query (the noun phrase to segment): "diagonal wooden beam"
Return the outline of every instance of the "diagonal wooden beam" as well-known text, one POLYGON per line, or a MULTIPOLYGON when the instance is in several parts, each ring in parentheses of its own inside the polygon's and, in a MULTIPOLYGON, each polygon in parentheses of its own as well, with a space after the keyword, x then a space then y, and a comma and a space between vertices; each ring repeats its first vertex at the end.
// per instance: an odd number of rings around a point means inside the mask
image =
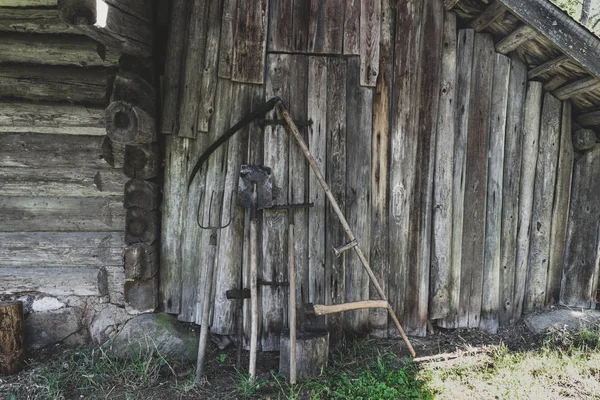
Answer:
POLYGON ((579 115, 576 119, 576 120, 581 126, 586 127, 598 125, 600 125, 600 111, 593 111, 595 112, 591 112, 579 115))
POLYGON ((512 12, 518 17, 556 45, 560 50, 582 65, 589 73, 600 78, 600 39, 570 17, 549 1, 545 0, 499 0, 512 12))
POLYGON ((593 90, 600 89, 600 79, 593 77, 587 77, 579 80, 566 85, 554 91, 553 93, 557 98, 561 100, 565 100, 577 95, 588 92, 593 90))
POLYGON ((476 32, 480 32, 487 28, 491 24, 500 18, 506 13, 507 9, 503 4, 498 1, 496 1, 489 6, 475 19, 470 23, 470 27, 474 29, 476 32))
POLYGON ((459 1, 460 0, 444 0, 444 7, 448 10, 452 9, 459 1))
POLYGON ((544 83, 544 85, 543 89, 548 92, 551 92, 555 90, 564 85, 564 84, 568 82, 569 78, 564 75, 560 74, 557 74, 557 75, 551 78, 551 79, 544 83))
POLYGON ((496 44, 496 51, 502 54, 506 54, 518 48, 523 44, 537 36, 537 32, 533 28, 528 25, 522 25, 509 35, 496 44))
POLYGON ((534 68, 528 72, 528 79, 532 79, 541 75, 554 71, 561 66, 567 64, 571 60, 569 56, 565 55, 562 55, 549 61, 534 68))

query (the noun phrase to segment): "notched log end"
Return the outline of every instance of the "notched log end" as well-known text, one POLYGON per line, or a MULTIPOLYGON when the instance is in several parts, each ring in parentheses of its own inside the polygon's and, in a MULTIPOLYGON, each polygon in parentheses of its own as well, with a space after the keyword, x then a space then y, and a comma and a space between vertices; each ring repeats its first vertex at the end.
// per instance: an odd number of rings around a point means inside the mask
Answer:
POLYGON ((97 20, 97 15, 96 0, 58 0, 58 13, 61 20, 66 23, 72 26, 87 26, 94 25, 97 20))

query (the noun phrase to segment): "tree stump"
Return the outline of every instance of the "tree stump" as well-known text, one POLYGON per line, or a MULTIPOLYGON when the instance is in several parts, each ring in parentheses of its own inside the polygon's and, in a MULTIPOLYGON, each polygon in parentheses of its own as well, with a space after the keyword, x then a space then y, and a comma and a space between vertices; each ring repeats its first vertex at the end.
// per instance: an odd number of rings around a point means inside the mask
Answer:
POLYGON ((11 375, 20 371, 25 356, 23 303, 18 300, 13 302, 0 302, 0 375, 11 375))
MULTIPOLYGON (((323 329, 318 331, 298 331, 296 339, 296 354, 297 378, 306 378, 318 376, 321 372, 323 368, 327 366, 329 343, 329 333, 323 329)), ((279 371, 289 378, 290 368, 290 344, 289 331, 282 331, 280 338, 280 360, 279 371)))

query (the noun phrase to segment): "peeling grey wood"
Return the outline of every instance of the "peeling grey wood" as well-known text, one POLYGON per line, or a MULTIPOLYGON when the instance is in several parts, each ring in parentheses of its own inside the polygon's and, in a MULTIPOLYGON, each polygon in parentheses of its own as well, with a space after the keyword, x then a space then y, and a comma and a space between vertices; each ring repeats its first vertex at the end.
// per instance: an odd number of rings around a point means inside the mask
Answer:
POLYGON ((500 297, 499 324, 509 323, 513 317, 513 304, 515 281, 515 270, 519 208, 519 194, 522 158, 523 128, 524 109, 527 86, 527 67, 515 53, 511 57, 511 67, 507 116, 504 158, 504 174, 502 198, 502 209, 500 263, 501 270, 500 283, 500 297))
POLYGON ((498 318, 500 302, 501 252, 501 227, 503 188, 503 177, 508 98, 509 98, 510 58, 496 53, 495 60, 489 130, 489 145, 488 150, 489 154, 486 216, 485 247, 482 300, 479 328, 484 331, 493 334, 497 332, 499 324, 498 318))
POLYGON ((460 270, 454 270, 452 263, 453 222, 453 170, 455 133, 457 113, 456 103, 457 65, 457 43, 456 18, 453 13, 445 12, 444 22, 441 78, 438 90, 439 100, 439 111, 437 121, 437 131, 434 179, 433 220, 429 312, 429 319, 439 319, 449 316, 456 272, 460 274, 460 270))
POLYGON ((362 10, 363 6, 368 7, 373 5, 360 0, 345 0, 344 19, 344 23, 343 27, 344 31, 343 38, 343 55, 360 55, 360 45, 362 20, 362 10))
POLYGON ((238 82, 249 83, 262 84, 264 79, 265 57, 267 34, 267 17, 269 10, 268 0, 256 0, 249 3, 238 3, 237 17, 236 40, 233 47, 232 70, 231 79, 238 82))
POLYGON ((529 256, 524 308, 525 312, 540 308, 545 305, 548 268, 549 268, 551 227, 555 192, 556 175, 560 142, 561 116, 561 102, 550 94, 545 94, 544 98, 540 128, 539 145, 536 168, 530 235, 529 256))
POLYGON ((0 268, 0 294, 17 294, 25 292, 38 292, 54 296, 99 296, 98 283, 98 279, 99 269, 87 267, 71 267, 67 266, 55 267, 28 267, 25 274, 23 268, 7 267, 0 267, 0 268))
POLYGON ((0 132, 17 132, 40 133, 103 136, 107 133, 104 124, 104 109, 62 104, 43 104, 12 101, 8 102, 0 102, 0 132))
POLYGON ((53 196, 76 197, 122 197, 123 189, 126 179, 119 170, 99 170, 87 168, 16 168, 0 167, 0 194, 7 196, 53 196))
POLYGON ((118 53, 107 51, 101 56, 99 52, 98 44, 93 40, 83 36, 75 35, 40 35, 24 33, 5 33, 0 44, 0 54, 2 54, 2 63, 15 63, 80 66, 90 67, 99 66, 107 67, 116 66, 118 62, 118 53))
POLYGON ((59 19, 56 9, 15 8, 4 8, 0 16, 0 32, 22 32, 44 34, 78 34, 77 31, 59 19))
POLYGON ((54 197, 14 197, 0 196, 0 225, 5 232, 54 231, 93 231, 100 232, 119 231, 123 229, 125 224, 125 212, 121 198, 76 198, 54 197))
POLYGON ((561 278, 566 242, 567 228, 570 204, 574 157, 574 151, 571 137, 572 127, 571 103, 565 100, 562 104, 562 109, 560 135, 560 141, 555 189, 552 210, 552 221, 550 237, 550 256, 548 266, 548 274, 546 292, 546 305, 551 304, 557 304, 560 299, 560 292, 561 278))
POLYGON ((381 29, 381 0, 369 0, 365 1, 361 1, 360 9, 360 83, 362 86, 375 87, 379 70, 380 35, 381 29))
POLYGON ((509 35, 496 44, 496 51, 502 54, 506 54, 516 49, 525 43, 534 38, 538 35, 536 31, 528 25, 522 25, 509 35))
POLYGON ((60 267, 64 266, 93 267, 99 268, 109 265, 122 265, 122 251, 124 247, 124 238, 122 232, 79 232, 75 235, 71 232, 0 232, 0 264, 4 267, 18 267, 27 270, 31 267, 60 267))
POLYGON ((518 320, 522 315, 528 265, 530 232, 534 191, 535 173, 538 153, 542 102, 542 83, 532 81, 528 84, 523 123, 522 163, 519 196, 519 208, 515 271, 515 281, 513 305, 513 319, 518 320))
POLYGON ((573 307, 595 308, 600 262, 600 230, 599 226, 600 214, 600 204, 597 199, 600 194, 600 185, 597 184, 600 179, 600 146, 598 144, 575 163, 573 176, 571 204, 567 234, 566 250, 564 260, 560 299, 562 304, 573 307))

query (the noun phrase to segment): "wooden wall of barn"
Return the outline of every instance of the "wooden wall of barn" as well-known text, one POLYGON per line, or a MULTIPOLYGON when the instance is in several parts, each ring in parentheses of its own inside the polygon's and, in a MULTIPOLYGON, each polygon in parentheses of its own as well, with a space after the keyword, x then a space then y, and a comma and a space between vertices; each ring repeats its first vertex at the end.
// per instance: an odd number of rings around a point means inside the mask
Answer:
POLYGON ((121 171, 122 153, 105 141, 104 110, 107 100, 108 79, 117 69, 118 55, 101 48, 96 42, 81 35, 59 20, 55 2, 29 2, 1 1, 0 9, 0 294, 14 295, 20 293, 38 292, 56 296, 101 296, 114 303, 123 304, 123 270, 121 254, 124 246, 123 237, 125 215, 122 203, 125 178, 121 171))
MULTIPOLYGON (((212 0, 208 2, 174 2, 164 83, 163 131, 166 141, 161 266, 161 307, 185 321, 200 322, 204 271, 210 234, 196 223, 231 224, 218 232, 212 333, 234 336, 239 316, 249 332, 248 305, 227 299, 225 291, 247 285, 247 214, 229 200, 236 191, 240 163, 265 164, 274 170, 279 204, 312 201, 314 208, 296 213, 296 263, 299 303, 332 304, 378 297, 354 253, 348 252, 336 259, 331 248, 346 243, 344 233, 296 144, 282 126, 255 121, 213 153, 188 191, 187 180, 198 157, 216 138, 255 107, 275 95, 282 96, 294 119, 313 122, 301 130, 407 333, 424 336, 428 319, 443 327, 474 327, 494 332, 500 323, 510 322, 525 312, 560 300, 574 154, 571 142, 570 105, 544 93, 540 83, 527 81, 527 67, 515 56, 496 54, 492 36, 457 27, 456 17, 437 0, 342 0, 303 2, 290 0, 245 2, 212 0)), ((264 210, 260 220, 260 266, 261 342, 263 350, 277 350, 279 332, 287 323, 287 213, 264 210)), ((335 341, 343 331, 369 331, 380 336, 396 333, 384 309, 328 316, 327 325, 335 341)), ((273 111, 265 119, 275 120, 280 117, 273 111)))

